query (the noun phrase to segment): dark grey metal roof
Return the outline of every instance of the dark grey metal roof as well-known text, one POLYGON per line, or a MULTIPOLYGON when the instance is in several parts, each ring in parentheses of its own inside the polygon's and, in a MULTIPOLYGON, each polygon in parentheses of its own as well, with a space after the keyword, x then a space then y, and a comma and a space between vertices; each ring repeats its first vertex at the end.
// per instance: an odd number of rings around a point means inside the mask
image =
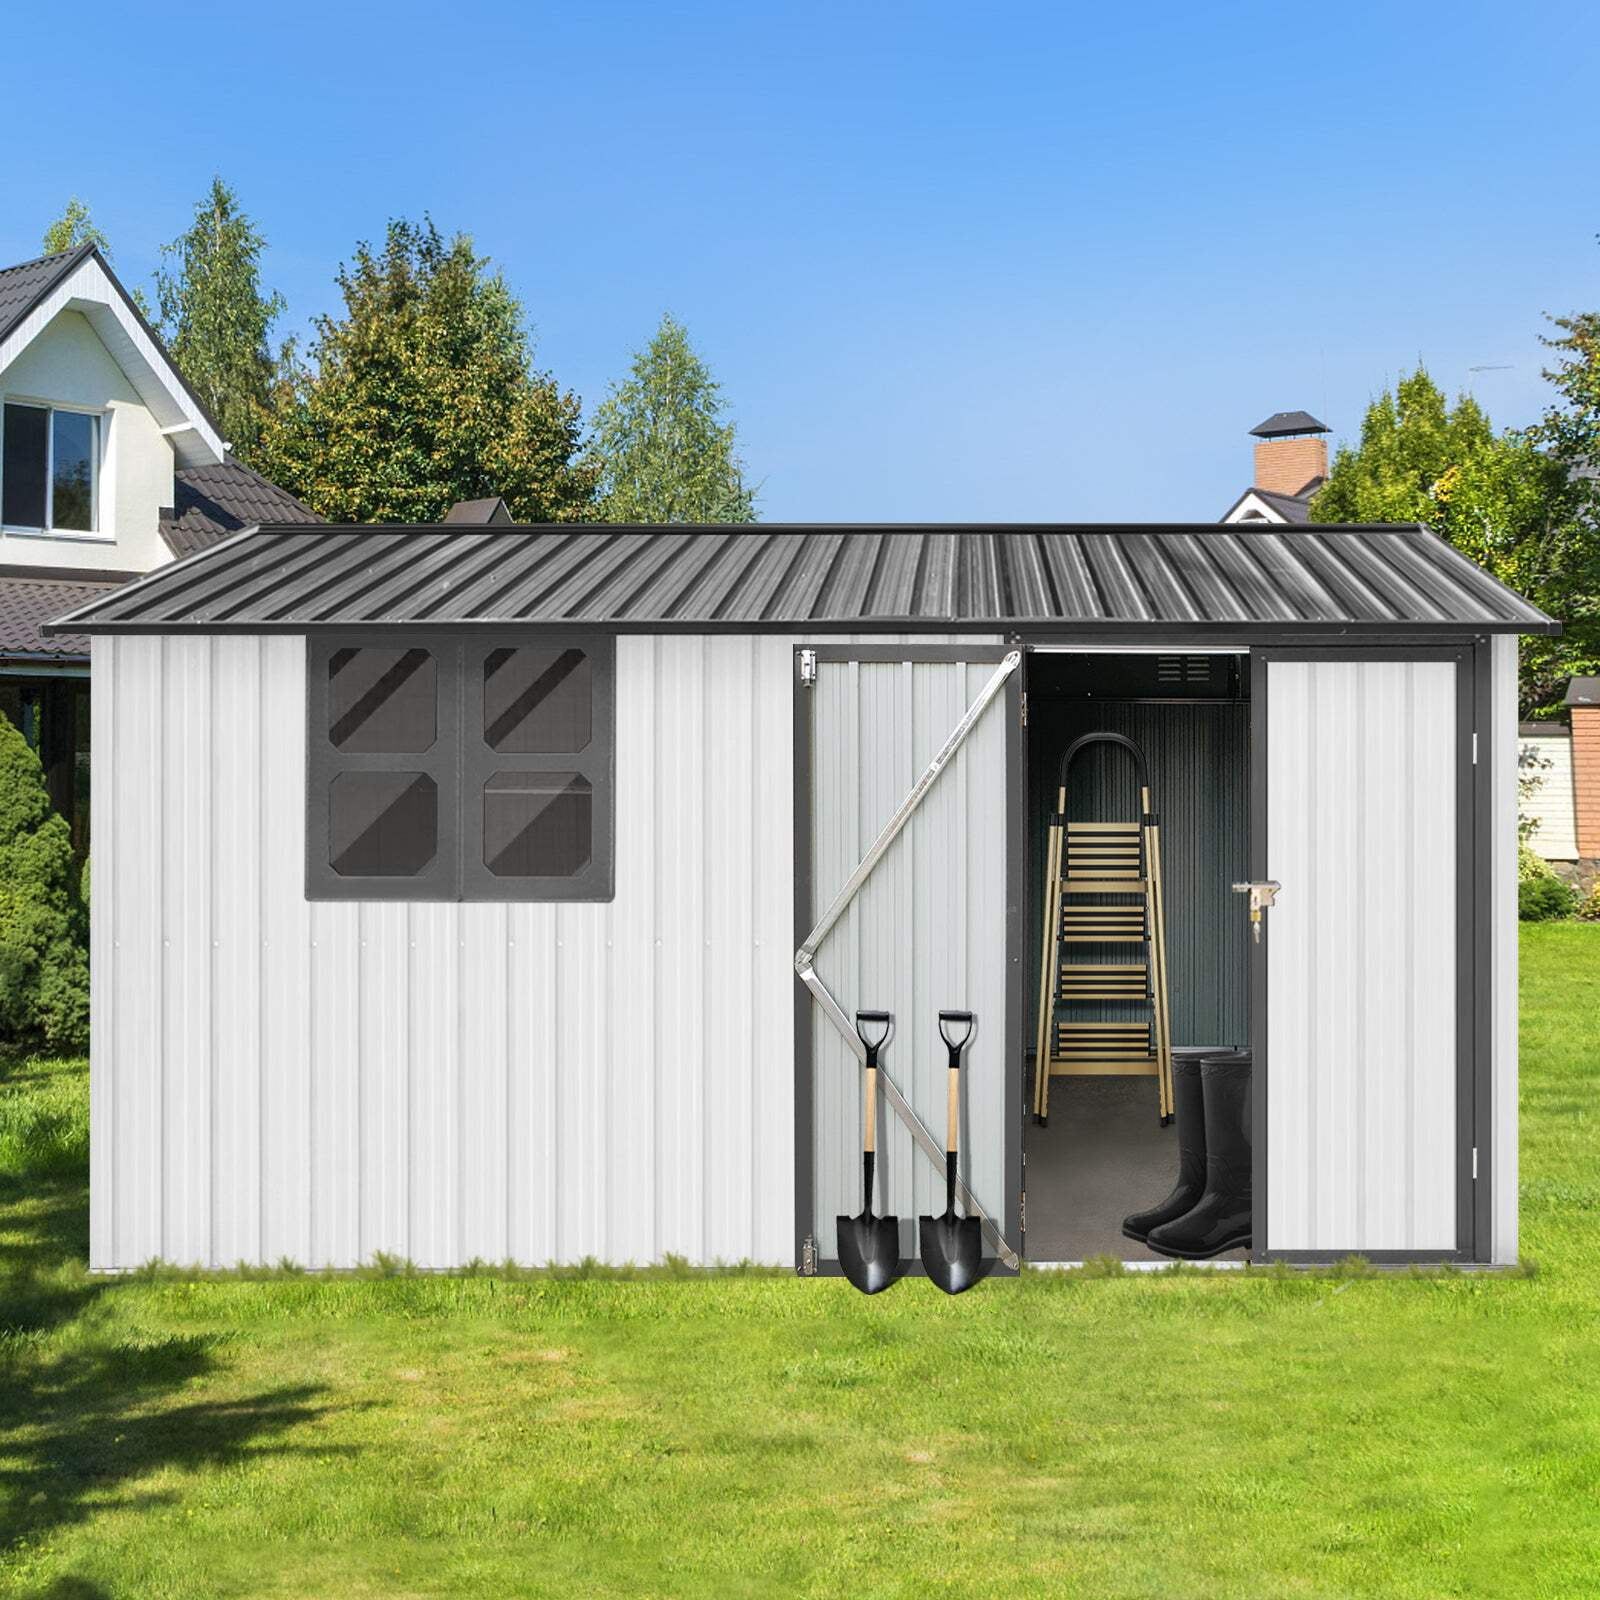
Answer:
POLYGON ((231 457, 222 463, 178 470, 175 475, 175 506, 159 518, 160 535, 175 556, 186 556, 253 525, 265 522, 315 524, 321 520, 295 497, 231 457))
POLYGON ((1588 676, 1578 675, 1571 679, 1563 703, 1569 706, 1581 706, 1600 705, 1600 676, 1588 676))
POLYGON ((1196 525, 945 527, 862 526, 668 527, 542 525, 507 528, 262 526, 158 571, 62 621, 83 632, 290 632, 372 623, 591 625, 643 632, 729 630, 938 630, 958 626, 1090 629, 1134 625, 1289 629, 1557 631, 1555 623, 1423 527, 1196 525))
POLYGON ((1249 431, 1252 435, 1264 438, 1269 438, 1308 433, 1323 433, 1331 431, 1326 425, 1303 410, 1275 413, 1249 431))

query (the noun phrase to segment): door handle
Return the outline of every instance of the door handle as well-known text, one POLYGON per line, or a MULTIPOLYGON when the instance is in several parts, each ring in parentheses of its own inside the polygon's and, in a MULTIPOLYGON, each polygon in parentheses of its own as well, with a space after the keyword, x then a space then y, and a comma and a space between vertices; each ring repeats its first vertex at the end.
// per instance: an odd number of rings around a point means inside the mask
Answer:
POLYGON ((1249 894, 1249 915, 1254 941, 1260 942, 1264 912, 1272 907, 1282 886, 1275 880, 1237 882, 1232 885, 1233 892, 1249 894))

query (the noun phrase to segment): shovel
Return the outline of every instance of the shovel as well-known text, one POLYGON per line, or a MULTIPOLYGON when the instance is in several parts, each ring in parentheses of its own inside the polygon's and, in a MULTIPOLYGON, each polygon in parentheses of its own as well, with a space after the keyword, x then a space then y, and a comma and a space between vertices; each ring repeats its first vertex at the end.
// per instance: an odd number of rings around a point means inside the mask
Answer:
POLYGON ((977 1217, 957 1217, 955 1206, 958 1157, 960 1059, 974 1026, 974 1014, 968 1011, 940 1010, 939 1029, 948 1051, 948 1117, 946 1155, 947 1204, 944 1216, 920 1216, 921 1259, 928 1277, 950 1295, 961 1293, 983 1277, 989 1268, 983 1257, 981 1223, 977 1217))
POLYGON ((863 1211, 856 1218, 840 1215, 836 1218, 838 1257, 843 1271, 850 1283, 864 1294, 875 1294, 890 1286, 899 1274, 899 1220, 893 1216, 875 1218, 871 1211, 874 1173, 878 1055, 892 1028, 892 1014, 881 1011, 857 1011, 855 1029, 866 1050, 865 1073, 865 1111, 863 1159, 863 1211))

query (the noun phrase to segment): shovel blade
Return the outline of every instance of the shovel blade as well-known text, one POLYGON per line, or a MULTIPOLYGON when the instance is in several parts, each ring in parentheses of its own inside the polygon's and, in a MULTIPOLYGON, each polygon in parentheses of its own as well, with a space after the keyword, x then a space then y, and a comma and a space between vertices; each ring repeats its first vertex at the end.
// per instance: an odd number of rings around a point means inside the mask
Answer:
POLYGON ((990 1264, 983 1257, 981 1223, 976 1217, 958 1217, 951 1211, 940 1217, 924 1215, 920 1218, 921 1259, 928 1277, 948 1294, 958 1294, 971 1287, 987 1273, 990 1264))
POLYGON ((875 1217, 867 1211, 854 1218, 841 1215, 836 1218, 838 1257, 845 1276, 852 1285, 864 1294, 875 1294, 890 1286, 900 1274, 898 1217, 875 1217))

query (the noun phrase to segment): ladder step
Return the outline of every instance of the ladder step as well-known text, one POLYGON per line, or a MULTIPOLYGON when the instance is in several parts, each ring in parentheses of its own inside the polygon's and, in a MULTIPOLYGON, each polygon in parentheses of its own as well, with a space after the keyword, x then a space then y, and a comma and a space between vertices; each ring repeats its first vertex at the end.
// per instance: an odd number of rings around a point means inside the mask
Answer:
POLYGON ((1070 894, 1144 894, 1148 885, 1144 877, 1097 874, 1098 875, 1070 876, 1063 880, 1063 892, 1070 894))
POLYGON ((1063 905, 1060 931, 1065 940, 1075 942, 1108 941, 1113 942, 1144 942, 1146 931, 1145 906, 1140 904, 1125 906, 1102 906, 1084 907, 1063 905))
POLYGON ((1080 834, 1095 834, 1099 835, 1124 834, 1136 836, 1142 831, 1142 825, 1138 822, 1086 822, 1068 821, 1067 832, 1069 837, 1080 834))
POLYGON ((1132 1023, 1057 1023, 1056 1058, 1066 1060, 1084 1057, 1107 1058, 1128 1058, 1151 1055, 1153 1051, 1150 1023, 1145 1022, 1132 1023))
POLYGON ((1099 965, 1095 964, 1062 964, 1060 971, 1059 997, 1064 1000, 1120 999, 1143 1001, 1148 998, 1148 970, 1144 964, 1099 965))
POLYGON ((1154 1056, 1136 1058, 1052 1060, 1049 1064, 1049 1076, 1113 1076, 1158 1075, 1159 1064, 1154 1056))

